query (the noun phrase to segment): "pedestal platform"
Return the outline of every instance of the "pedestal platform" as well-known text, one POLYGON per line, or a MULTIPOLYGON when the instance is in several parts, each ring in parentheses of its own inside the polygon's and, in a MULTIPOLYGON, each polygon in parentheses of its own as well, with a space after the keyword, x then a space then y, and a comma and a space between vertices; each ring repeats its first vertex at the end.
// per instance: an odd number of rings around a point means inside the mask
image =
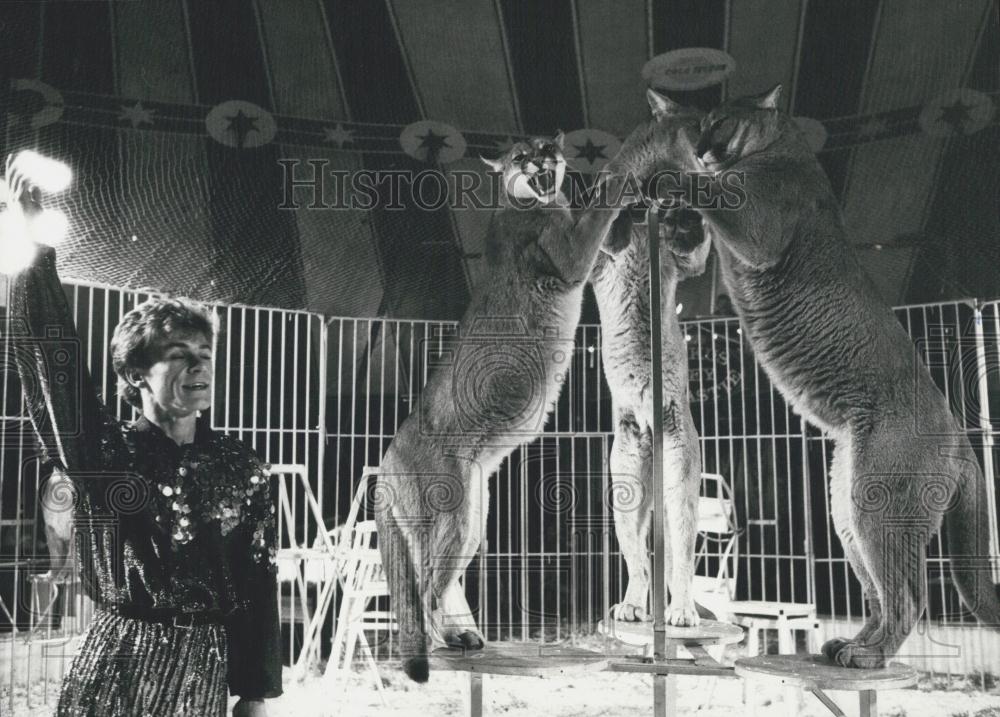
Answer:
POLYGON ((483 717, 483 689, 484 675, 491 674, 514 676, 558 676, 572 672, 589 671, 602 671, 609 668, 610 658, 602 654, 570 646, 533 643, 488 643, 483 650, 465 650, 457 648, 444 648, 433 651, 430 655, 431 670, 449 670, 469 673, 469 717, 483 717))
MULTIPOLYGON (((665 631, 666 640, 675 644, 685 646, 689 644, 702 646, 725 645, 739 642, 743 637, 743 631, 740 627, 727 623, 703 619, 698 626, 688 627, 666 626, 665 631)), ((598 625, 598 632, 613 638, 627 645, 640 646, 652 645, 654 638, 653 621, 630 621, 602 620, 598 625)))
POLYGON ((877 717, 877 690, 904 688, 916 684, 918 677, 917 672, 911 667, 896 662, 882 669, 863 669, 845 668, 835 664, 822 655, 767 655, 736 660, 735 673, 745 679, 764 679, 779 680, 782 684, 809 690, 835 715, 845 715, 823 690, 858 691, 861 717, 877 717))
POLYGON ((459 648, 443 648, 433 651, 430 656, 432 670, 437 669, 492 674, 520 676, 556 676, 570 672, 607 670, 611 658, 604 654, 565 645, 552 644, 500 642, 487 644, 483 650, 463 650, 459 648))

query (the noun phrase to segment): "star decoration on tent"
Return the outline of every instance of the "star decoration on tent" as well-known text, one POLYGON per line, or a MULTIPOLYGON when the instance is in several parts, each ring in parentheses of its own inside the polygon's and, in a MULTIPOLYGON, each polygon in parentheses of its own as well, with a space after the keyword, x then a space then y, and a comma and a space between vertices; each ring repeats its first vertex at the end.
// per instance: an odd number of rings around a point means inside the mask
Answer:
POLYGON ((946 136, 958 134, 971 135, 986 127, 992 119, 996 109, 992 100, 988 95, 977 91, 961 88, 937 97, 925 106, 919 116, 919 123, 924 132, 932 136, 946 136))
POLYGON ((36 130, 59 121, 64 111, 64 100, 62 94, 50 85, 35 79, 20 78, 11 80, 12 101, 8 110, 12 127, 23 123, 36 130))
POLYGON ((241 149, 260 147, 272 141, 277 134, 277 123, 274 116, 265 108, 245 100, 228 100, 215 105, 205 118, 205 126, 210 136, 218 142, 224 145, 241 149))
POLYGON ((324 142, 335 143, 339 149, 348 143, 354 143, 354 130, 345 129, 342 124, 338 123, 335 127, 327 127, 323 128, 324 138, 324 142))
POLYGON ((124 105, 121 106, 122 112, 119 116, 119 120, 128 121, 131 125, 134 130, 144 124, 154 124, 153 115, 157 110, 143 107, 141 101, 137 101, 134 105, 130 106, 124 105))
POLYGON ((952 104, 942 107, 939 121, 946 123, 952 126, 955 132, 962 132, 964 124, 972 119, 970 112, 972 105, 963 103, 961 98, 957 98, 952 104))
POLYGON ((417 135, 421 141, 419 147, 426 151, 426 161, 435 163, 442 150, 450 146, 447 140, 447 136, 434 133, 433 129, 428 129, 424 135, 417 135))
POLYGON ((604 152, 606 145, 595 145, 589 136, 583 145, 573 145, 577 151, 576 158, 583 158, 590 164, 595 164, 598 159, 609 159, 604 152))
POLYGON ((565 134, 563 144, 565 156, 569 167, 576 171, 588 173, 598 172, 610 159, 616 155, 621 145, 620 140, 610 133, 597 129, 578 129, 565 134))
POLYGON ((234 115, 230 115, 225 118, 229 123, 228 130, 233 133, 236 138, 236 146, 240 148, 244 148, 247 137, 251 131, 258 132, 257 122, 259 118, 246 114, 241 107, 234 115))
POLYGON ((400 145, 408 155, 423 162, 444 164, 457 160, 464 156, 467 144, 462 134, 452 126, 433 120, 423 120, 409 125, 403 129, 400 135, 400 145))

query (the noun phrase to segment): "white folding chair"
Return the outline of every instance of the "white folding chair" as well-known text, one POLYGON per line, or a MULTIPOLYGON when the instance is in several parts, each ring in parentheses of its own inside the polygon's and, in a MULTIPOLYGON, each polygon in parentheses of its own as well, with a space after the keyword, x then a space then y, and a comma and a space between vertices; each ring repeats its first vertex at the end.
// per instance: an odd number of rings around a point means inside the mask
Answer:
POLYGON ((342 678, 350 671, 356 650, 360 647, 363 658, 373 673, 378 691, 382 691, 381 676, 364 632, 372 630, 395 630, 395 619, 390 611, 372 609, 372 604, 377 598, 388 597, 389 592, 379 550, 376 544, 376 526, 374 520, 365 520, 355 524, 353 531, 342 536, 342 545, 351 545, 341 556, 340 563, 344 568, 341 585, 341 602, 331 646, 331 652, 324 676, 334 682, 342 678))
POLYGON ((696 573, 693 585, 693 593, 696 601, 716 614, 719 619, 725 621, 730 613, 729 606, 734 601, 738 569, 738 537, 742 530, 737 523, 735 515, 735 503, 731 490, 721 475, 702 472, 702 493, 698 501, 698 545, 696 551, 696 573), (713 574, 697 574, 699 570, 706 571, 710 562, 718 560, 718 565, 713 574), (713 495, 705 495, 706 489, 713 486, 713 495))
POLYGON ((315 609, 303 632, 303 649, 293 669, 293 674, 301 679, 305 674, 308 664, 318 659, 322 628, 340 590, 341 603, 331 642, 331 654, 323 676, 334 682, 350 670, 358 646, 373 673, 381 697, 385 702, 380 675, 365 634, 366 630, 394 630, 394 619, 389 611, 368 610, 371 600, 389 594, 376 544, 376 526, 373 520, 358 520, 370 481, 377 472, 376 468, 366 467, 356 488, 347 519, 343 524, 317 536, 312 549, 290 557, 299 558, 303 567, 301 573, 296 568, 294 578, 306 583, 320 586, 315 609))
POLYGON ((275 464, 270 467, 270 475, 278 477, 278 512, 280 525, 279 546, 276 555, 279 585, 287 584, 292 586, 292 602, 282 605, 281 621, 303 625, 303 638, 297 659, 291 669, 294 677, 302 678, 309 663, 318 660, 320 652, 319 632, 312 629, 318 618, 321 626, 323 596, 337 584, 332 571, 316 571, 314 565, 331 561, 335 547, 329 536, 316 495, 309 483, 306 465, 299 464, 275 464), (304 519, 298 515, 298 494, 301 489, 309 515, 304 519), (306 544, 309 533, 309 517, 315 525, 316 539, 311 546, 306 544), (315 606, 311 610, 310 591, 316 595, 315 606))

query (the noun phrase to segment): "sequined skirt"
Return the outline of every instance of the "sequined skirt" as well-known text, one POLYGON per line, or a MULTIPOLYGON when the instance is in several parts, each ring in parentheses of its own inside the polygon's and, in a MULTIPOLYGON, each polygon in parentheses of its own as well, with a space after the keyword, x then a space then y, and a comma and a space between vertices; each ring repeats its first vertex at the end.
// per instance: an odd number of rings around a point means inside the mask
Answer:
POLYGON ((99 610, 62 685, 56 717, 225 717, 227 709, 227 643, 225 629, 221 624, 205 624, 187 628, 130 618, 99 610))

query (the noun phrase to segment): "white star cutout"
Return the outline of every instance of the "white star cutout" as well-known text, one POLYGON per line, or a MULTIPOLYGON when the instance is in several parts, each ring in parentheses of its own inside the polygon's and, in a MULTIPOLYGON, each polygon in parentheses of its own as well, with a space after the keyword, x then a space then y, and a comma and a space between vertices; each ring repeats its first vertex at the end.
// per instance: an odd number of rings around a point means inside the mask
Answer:
POLYGON ((137 128, 142 124, 153 124, 153 115, 157 110, 142 107, 141 101, 137 101, 132 107, 121 105, 122 112, 119 116, 119 120, 125 120, 130 122, 133 128, 137 128))
POLYGON ((354 142, 354 130, 349 130, 345 128, 339 123, 334 127, 329 127, 323 128, 324 136, 324 141, 338 144, 338 148, 342 148, 344 144, 354 142))

